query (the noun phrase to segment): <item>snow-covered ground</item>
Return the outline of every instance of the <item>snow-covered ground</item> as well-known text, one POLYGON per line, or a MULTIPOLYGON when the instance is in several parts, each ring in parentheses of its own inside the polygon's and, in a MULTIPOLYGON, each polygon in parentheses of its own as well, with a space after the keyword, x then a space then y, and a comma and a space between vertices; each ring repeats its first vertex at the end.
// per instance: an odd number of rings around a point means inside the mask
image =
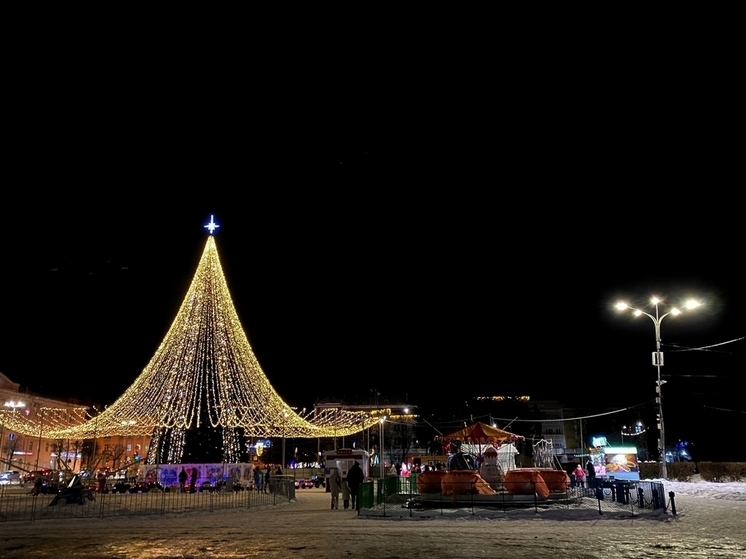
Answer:
POLYGON ((0 523, 0 556, 4 559, 67 558, 99 559, 234 558, 332 559, 337 558, 406 559, 511 558, 551 559, 746 558, 746 483, 664 482, 666 492, 674 491, 677 515, 659 512, 600 514, 591 510, 518 511, 496 515, 439 515, 411 518, 405 513, 398 517, 374 518, 358 516, 355 511, 330 510, 329 495, 322 489, 300 490, 295 501, 276 506, 153 517, 135 516, 87 520, 79 519, 0 523))
POLYGON ((692 482, 675 482, 665 481, 664 484, 666 491, 672 491, 677 495, 695 496, 712 499, 716 499, 732 501, 746 501, 746 483, 710 483, 697 480, 692 482))

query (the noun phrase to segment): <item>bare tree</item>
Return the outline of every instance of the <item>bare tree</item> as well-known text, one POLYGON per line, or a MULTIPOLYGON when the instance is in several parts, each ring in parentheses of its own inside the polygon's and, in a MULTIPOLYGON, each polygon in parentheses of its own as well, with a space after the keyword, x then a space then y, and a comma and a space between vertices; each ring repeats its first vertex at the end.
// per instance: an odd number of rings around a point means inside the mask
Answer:
MULTIPOLYGON (((0 452, 0 460, 3 464, 7 465, 7 469, 11 469, 14 467, 13 461, 13 457, 18 448, 23 448, 23 436, 16 436, 11 439, 6 440, 2 446, 2 450, 0 452)), ((18 467, 18 465, 14 466, 18 467)))

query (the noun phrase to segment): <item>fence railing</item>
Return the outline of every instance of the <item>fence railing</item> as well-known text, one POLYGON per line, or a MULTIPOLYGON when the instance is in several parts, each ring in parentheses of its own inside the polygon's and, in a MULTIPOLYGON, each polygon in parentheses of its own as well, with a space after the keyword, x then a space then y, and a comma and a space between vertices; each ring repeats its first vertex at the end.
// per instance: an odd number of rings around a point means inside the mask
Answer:
POLYGON ((32 521, 65 518, 99 518, 130 515, 161 515, 240 508, 258 507, 277 504, 295 499, 295 487, 292 477, 270 479, 270 485, 265 491, 247 490, 227 490, 223 487, 200 487, 193 493, 187 492, 183 493, 176 489, 169 488, 165 491, 154 489, 144 492, 116 492, 98 493, 83 487, 58 493, 33 495, 33 491, 29 486, 7 487, 0 493, 0 522, 15 521, 32 521))
POLYGON ((440 515, 457 509, 474 515, 485 511, 505 511, 518 509, 553 510, 593 510, 601 514, 608 512, 627 512, 634 515, 644 510, 668 509, 662 482, 640 481, 614 481, 595 480, 593 487, 582 487, 565 484, 549 488, 543 481, 526 481, 496 484, 485 487, 484 483, 450 481, 437 487, 418 487, 417 476, 404 477, 391 475, 382 479, 370 480, 362 486, 360 495, 361 515, 384 516, 415 516, 419 514, 432 515, 433 511, 440 511, 440 515))
MULTIPOLYGON (((435 512, 443 515, 457 510, 469 514, 479 514, 486 511, 505 511, 519 509, 547 510, 597 510, 599 514, 624 511, 634 515, 644 510, 667 509, 663 482, 623 481, 609 482, 597 479, 593 487, 548 487, 542 483, 527 481, 485 487, 483 483, 450 481, 437 487, 419 483, 416 474, 408 477, 389 475, 384 478, 367 481, 361 486, 359 496, 359 514, 371 516, 431 515, 435 512)), ((295 482, 289 475, 270 479, 270 485, 265 491, 247 490, 227 490, 223 487, 201 488, 193 493, 182 493, 175 489, 128 493, 97 493, 85 488, 75 491, 34 495, 29 486, 3 487, 0 493, 0 522, 17 521, 31 521, 65 518, 98 518, 132 515, 161 515, 273 505, 295 499, 295 482)))

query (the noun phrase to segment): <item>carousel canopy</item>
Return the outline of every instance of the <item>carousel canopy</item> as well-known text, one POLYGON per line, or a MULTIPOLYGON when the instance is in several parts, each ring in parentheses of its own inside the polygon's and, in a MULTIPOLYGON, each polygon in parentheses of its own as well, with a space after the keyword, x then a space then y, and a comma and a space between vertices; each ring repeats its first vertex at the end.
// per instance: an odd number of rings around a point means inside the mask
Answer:
POLYGON ((485 444, 489 443, 499 447, 502 444, 519 440, 524 440, 524 437, 509 432, 480 422, 478 422, 452 433, 444 435, 438 436, 437 439, 444 442, 454 441, 458 441, 475 444, 485 444))

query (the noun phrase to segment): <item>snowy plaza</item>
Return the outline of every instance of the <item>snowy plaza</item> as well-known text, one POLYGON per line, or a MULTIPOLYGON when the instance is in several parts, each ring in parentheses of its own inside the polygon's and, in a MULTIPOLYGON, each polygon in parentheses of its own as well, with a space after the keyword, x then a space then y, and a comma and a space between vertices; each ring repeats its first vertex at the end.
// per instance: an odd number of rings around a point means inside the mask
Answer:
POLYGON ((68 558, 94 559, 247 558, 374 558, 378 559, 503 557, 536 559, 566 557, 581 559, 632 558, 746 558, 746 483, 664 482, 667 491, 675 493, 676 515, 670 510, 644 511, 638 514, 559 509, 536 511, 532 509, 470 514, 458 509, 411 517, 405 508, 399 516, 378 517, 358 516, 356 511, 329 510, 329 496, 322 488, 299 491, 295 500, 278 505, 211 512, 207 511, 159 516, 123 516, 99 519, 71 519, 0 523, 0 558, 9 559, 68 558))

